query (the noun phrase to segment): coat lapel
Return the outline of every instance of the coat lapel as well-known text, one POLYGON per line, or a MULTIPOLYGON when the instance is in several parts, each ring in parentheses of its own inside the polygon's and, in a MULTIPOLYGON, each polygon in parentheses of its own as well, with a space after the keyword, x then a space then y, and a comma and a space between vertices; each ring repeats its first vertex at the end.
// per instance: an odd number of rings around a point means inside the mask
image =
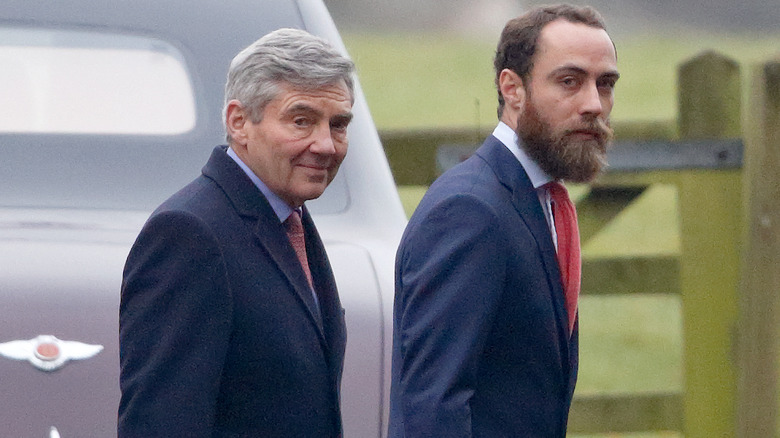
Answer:
POLYGON ((339 380, 346 343, 346 333, 343 309, 339 299, 335 279, 328 261, 324 246, 308 211, 304 206, 302 219, 305 235, 307 254, 314 284, 318 296, 321 319, 330 353, 331 366, 338 375, 339 380))
POLYGON ((294 250, 290 244, 283 226, 263 194, 244 173, 242 169, 226 154, 226 146, 221 146, 214 149, 209 160, 203 169, 203 174, 216 182, 230 199, 236 211, 243 219, 261 247, 268 253, 279 269, 287 277, 292 293, 296 294, 299 302, 316 328, 320 339, 327 351, 327 343, 322 320, 305 276, 294 250))
POLYGON ((260 245, 264 247, 279 268, 283 272, 295 293, 323 337, 324 337, 323 327, 320 313, 305 275, 293 248, 289 242, 284 227, 280 222, 264 197, 262 200, 266 205, 271 214, 263 214, 256 217, 255 225, 253 231, 260 245))
MULTIPOLYGON (((516 158, 497 138, 490 136, 476 153, 490 165, 499 180, 511 193, 512 202, 520 217, 526 224, 534 236, 546 273, 551 292, 556 314, 557 327, 562 347, 561 353, 563 358, 570 358, 569 347, 568 320, 566 313, 564 294, 560 278, 560 271, 556 257, 556 253, 548 225, 541 207, 537 193, 525 171, 516 158)), ((571 361, 567 360, 566 365, 571 361)))

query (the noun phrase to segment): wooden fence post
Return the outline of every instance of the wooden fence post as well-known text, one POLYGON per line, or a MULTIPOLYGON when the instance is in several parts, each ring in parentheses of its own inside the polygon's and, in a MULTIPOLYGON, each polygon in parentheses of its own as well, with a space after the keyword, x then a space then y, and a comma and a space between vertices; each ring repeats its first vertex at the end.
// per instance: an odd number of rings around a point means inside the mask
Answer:
POLYGON ((780 60, 762 64, 755 70, 750 105, 750 129, 746 136, 745 192, 744 201, 748 212, 746 240, 742 269, 738 348, 738 380, 737 433, 738 438, 764 438, 778 436, 778 353, 778 329, 780 322, 778 315, 780 294, 780 60))
MULTIPOLYGON (((680 261, 684 338, 685 389, 684 394, 684 434, 686 438, 719 438, 735 436, 736 373, 733 357, 733 342, 737 311, 737 296, 740 256, 739 246, 742 233, 742 209, 741 169, 730 170, 694 170, 682 172, 678 184, 681 221, 681 252, 680 261)), ((679 66, 679 85, 680 135, 684 139, 740 138, 740 110, 741 84, 738 63, 712 52, 706 52, 679 66)))

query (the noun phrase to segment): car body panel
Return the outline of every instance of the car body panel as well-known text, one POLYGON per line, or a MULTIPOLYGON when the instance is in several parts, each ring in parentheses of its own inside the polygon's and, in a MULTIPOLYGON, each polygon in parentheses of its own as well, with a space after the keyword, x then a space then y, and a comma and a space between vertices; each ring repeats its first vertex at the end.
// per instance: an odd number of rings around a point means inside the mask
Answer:
POLYGON ((2 305, 2 342, 33 338, 39 335, 53 335, 60 339, 104 346, 103 351, 81 363, 73 361, 65 364, 61 369, 49 372, 39 370, 26 361, 0 359, 0 374, 3 380, 2 413, 3 435, 17 437, 45 437, 51 426, 57 427, 64 436, 111 436, 116 434, 115 416, 119 398, 117 328, 119 277, 130 245, 142 222, 122 230, 112 219, 123 216, 115 213, 82 217, 61 211, 14 210, 0 212, 0 301, 2 305))
MULTIPOLYGON (((221 118, 224 81, 229 61, 240 49, 277 27, 300 27, 322 36, 344 51, 344 46, 321 0, 272 0, 209 2, 106 2, 91 0, 67 0, 42 7, 33 3, 9 0, 0 4, 0 28, 43 28, 105 35, 121 34, 161 41, 177 49, 189 74, 195 103, 196 122, 193 130, 175 135, 83 134, 0 132, 0 175, 4 182, 0 191, 0 344, 45 335, 104 347, 94 357, 70 361, 55 371, 42 371, 27 361, 0 357, 0 375, 5 387, 0 396, 3 436, 46 437, 51 432, 64 438, 115 436, 118 399, 118 304, 123 265, 129 249, 152 209, 199 174, 214 145, 225 142, 221 118)), ((328 252, 346 313, 348 339, 342 393, 345 437, 383 436, 386 423, 394 253, 406 219, 362 91, 356 84, 355 118, 349 129, 350 149, 337 178, 320 199, 308 203, 328 252)), ((106 110, 121 115, 107 95, 106 110)))

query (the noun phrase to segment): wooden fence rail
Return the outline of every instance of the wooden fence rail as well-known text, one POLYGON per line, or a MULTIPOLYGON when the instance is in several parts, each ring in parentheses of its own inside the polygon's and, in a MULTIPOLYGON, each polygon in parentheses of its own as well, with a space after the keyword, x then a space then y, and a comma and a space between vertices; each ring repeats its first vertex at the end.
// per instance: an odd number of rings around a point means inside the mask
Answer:
MULTIPOLYGON (((619 213, 655 183, 676 186, 679 207, 681 248, 679 256, 620 257, 583 260, 583 293, 596 295, 649 293, 679 294, 682 303, 684 378, 683 392, 576 397, 570 419, 570 431, 578 433, 624 432, 663 430, 679 430, 688 438, 736 437, 761 438, 777 436, 780 285, 780 60, 756 67, 748 112, 741 110, 742 84, 739 64, 714 52, 705 52, 679 66, 679 118, 677 123, 625 124, 615 126, 617 142, 609 156, 610 170, 590 186, 586 194, 577 201, 583 242, 594 236, 619 213)), ((380 133, 398 185, 428 185, 446 168, 468 156, 489 132, 445 131, 380 133)))

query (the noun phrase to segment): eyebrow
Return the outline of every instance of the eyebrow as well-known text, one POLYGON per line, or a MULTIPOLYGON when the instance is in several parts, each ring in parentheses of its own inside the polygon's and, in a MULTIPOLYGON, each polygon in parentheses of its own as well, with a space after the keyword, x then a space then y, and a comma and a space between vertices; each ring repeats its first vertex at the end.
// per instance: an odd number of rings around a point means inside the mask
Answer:
POLYGON ((318 110, 311 106, 307 104, 303 103, 297 103, 287 109, 286 113, 290 114, 301 113, 305 113, 310 114, 321 117, 323 115, 322 111, 318 110))
POLYGON ((343 113, 335 115, 331 120, 335 120, 347 122, 347 123, 351 122, 354 116, 355 115, 351 112, 346 112, 348 113, 343 113))
MULTIPOLYGON (((588 71, 582 68, 575 65, 565 65, 555 69, 547 77, 554 77, 563 73, 572 73, 580 75, 587 75, 590 73, 588 71)), ((599 78, 610 78, 616 80, 620 79, 620 74, 615 70, 611 70, 603 73, 599 75, 599 78)))
MULTIPOLYGON (((287 109, 286 114, 292 115, 299 114, 305 114, 313 116, 317 118, 322 118, 324 115, 324 113, 307 104, 303 103, 299 103, 294 105, 287 109)), ((336 121, 347 122, 347 123, 351 122, 354 116, 353 112, 349 111, 349 112, 337 114, 329 119, 330 122, 336 121)))
POLYGON ((613 79, 616 81, 620 78, 620 74, 616 71, 610 71, 606 72, 599 77, 604 78, 608 78, 613 79))

